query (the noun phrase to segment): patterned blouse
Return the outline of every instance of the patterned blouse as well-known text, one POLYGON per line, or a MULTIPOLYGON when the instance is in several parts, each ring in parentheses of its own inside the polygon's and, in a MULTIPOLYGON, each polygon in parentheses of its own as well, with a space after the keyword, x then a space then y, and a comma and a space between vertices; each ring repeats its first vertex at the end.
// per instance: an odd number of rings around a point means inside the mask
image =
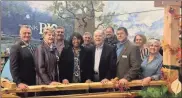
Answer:
POLYGON ((147 48, 142 48, 141 50, 140 48, 140 53, 142 61, 145 60, 143 59, 149 56, 149 49, 147 48))
POLYGON ((74 66, 73 77, 73 81, 71 82, 76 83, 77 83, 81 82, 81 78, 80 69, 80 58, 79 60, 80 56, 80 48, 76 54, 76 52, 73 48, 74 58, 74 66))

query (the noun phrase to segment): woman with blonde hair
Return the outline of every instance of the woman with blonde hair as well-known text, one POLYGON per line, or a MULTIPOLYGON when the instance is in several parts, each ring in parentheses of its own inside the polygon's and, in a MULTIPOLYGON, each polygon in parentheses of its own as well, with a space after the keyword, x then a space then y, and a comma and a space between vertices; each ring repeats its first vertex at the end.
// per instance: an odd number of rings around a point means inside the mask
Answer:
MULTIPOLYGON (((58 66, 59 56, 58 56, 59 54, 56 47, 55 48, 54 41, 54 37, 55 33, 53 28, 51 28, 47 27, 49 28, 44 28, 43 33, 43 41, 38 47, 36 50, 35 55, 36 72, 36 81, 37 85, 52 85, 59 84, 59 73, 58 66)), ((42 95, 50 95, 50 93, 49 93, 45 92, 47 93, 42 93, 42 95)))
POLYGON ((145 57, 141 65, 142 73, 142 79, 143 77, 142 82, 143 86, 147 85, 151 82, 149 81, 155 80, 159 80, 161 76, 161 70, 160 72, 162 65, 163 59, 161 54, 159 52, 161 43, 160 45, 160 41, 156 40, 157 39, 153 39, 149 41, 149 53, 150 53, 148 57, 147 55, 146 59, 145 57))

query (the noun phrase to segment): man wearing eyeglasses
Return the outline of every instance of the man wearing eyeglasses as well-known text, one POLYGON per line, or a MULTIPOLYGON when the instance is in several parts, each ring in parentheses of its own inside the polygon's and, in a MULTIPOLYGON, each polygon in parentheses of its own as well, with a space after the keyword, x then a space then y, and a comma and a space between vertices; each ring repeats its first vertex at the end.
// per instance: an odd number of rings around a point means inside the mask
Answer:
POLYGON ((59 52, 60 55, 63 50, 63 48, 67 48, 69 44, 67 43, 69 42, 64 39, 64 34, 65 30, 64 27, 58 26, 55 31, 55 44, 59 52))

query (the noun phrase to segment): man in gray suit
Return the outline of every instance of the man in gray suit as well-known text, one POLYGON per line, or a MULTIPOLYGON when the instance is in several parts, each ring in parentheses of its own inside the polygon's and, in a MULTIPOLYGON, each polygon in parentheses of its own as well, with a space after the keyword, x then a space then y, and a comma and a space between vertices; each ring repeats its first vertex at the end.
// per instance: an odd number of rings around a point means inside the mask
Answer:
POLYGON ((120 41, 116 44, 117 54, 117 63, 116 61, 117 67, 117 77, 120 79, 119 82, 120 85, 124 85, 126 88, 129 80, 130 81, 134 79, 137 79, 138 75, 139 77, 141 63, 142 61, 140 55, 139 47, 136 46, 129 41, 127 37, 128 37, 128 32, 126 28, 124 27, 120 27, 119 29, 118 27, 117 33, 116 33, 118 41, 120 41))

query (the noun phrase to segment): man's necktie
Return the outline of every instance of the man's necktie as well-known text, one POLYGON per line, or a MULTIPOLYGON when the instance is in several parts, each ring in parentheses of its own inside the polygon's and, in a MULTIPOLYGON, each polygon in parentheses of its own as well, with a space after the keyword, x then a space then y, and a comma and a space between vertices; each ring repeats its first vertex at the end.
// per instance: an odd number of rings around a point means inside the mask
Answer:
POLYGON ((34 54, 34 50, 32 46, 33 45, 29 45, 27 46, 32 55, 34 54))

